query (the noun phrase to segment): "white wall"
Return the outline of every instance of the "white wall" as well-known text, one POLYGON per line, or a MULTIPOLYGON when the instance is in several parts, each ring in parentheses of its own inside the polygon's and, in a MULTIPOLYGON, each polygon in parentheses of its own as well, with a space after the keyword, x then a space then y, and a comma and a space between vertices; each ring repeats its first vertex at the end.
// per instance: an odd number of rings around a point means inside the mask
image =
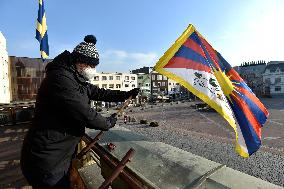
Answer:
POLYGON ((6 40, 2 33, 0 31, 0 103, 9 103, 10 101, 10 93, 9 74, 9 69, 8 58, 8 54, 6 46, 6 40))
POLYGON ((263 75, 263 82, 264 82, 268 79, 270 79, 271 84, 270 85, 270 94, 284 94, 284 72, 282 72, 278 69, 277 68, 276 72, 269 72, 269 70, 266 70, 264 74, 263 75), (278 82, 277 83, 276 78, 279 79, 280 77, 280 82, 278 82), (275 89, 278 88, 278 90, 275 89), (279 89, 280 86, 280 91, 279 89))
POLYGON ((169 79, 168 82, 168 93, 170 94, 179 93, 180 91, 180 87, 179 83, 176 82, 176 81, 169 79))
POLYGON ((146 95, 146 96, 150 95, 151 91, 151 80, 149 74, 143 73, 138 73, 137 76, 137 85, 140 89, 140 90, 142 93, 142 95, 146 95))
POLYGON ((104 88, 113 90, 128 91, 132 89, 137 87, 137 76, 136 74, 120 73, 98 73, 94 79, 94 80, 91 81, 91 83, 101 88, 104 88), (118 76, 119 78, 119 79, 117 78, 118 76))

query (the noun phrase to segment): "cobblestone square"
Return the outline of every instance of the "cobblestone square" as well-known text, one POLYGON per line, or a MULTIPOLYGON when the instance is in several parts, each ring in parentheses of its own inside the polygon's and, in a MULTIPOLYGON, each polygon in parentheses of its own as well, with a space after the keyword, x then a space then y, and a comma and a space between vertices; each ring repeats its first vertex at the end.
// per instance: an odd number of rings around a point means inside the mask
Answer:
POLYGON ((284 152, 283 148, 284 144, 283 135, 284 137, 284 100, 280 98, 267 98, 261 100, 268 109, 270 114, 268 120, 262 130, 262 145, 259 151, 258 151, 249 158, 245 159, 237 155, 234 150, 235 133, 226 121, 216 112, 210 112, 198 111, 190 106, 198 102, 173 103, 159 104, 152 107, 150 105, 142 109, 137 107, 133 108, 128 108, 128 115, 133 116, 138 120, 147 118, 148 122, 155 121, 159 122, 159 127, 150 127, 147 125, 129 123, 125 125, 122 121, 120 125, 138 133, 147 136, 150 140, 163 142, 193 153, 219 163, 225 164, 232 168, 251 175, 282 186, 284 185, 284 160, 283 156, 284 152))

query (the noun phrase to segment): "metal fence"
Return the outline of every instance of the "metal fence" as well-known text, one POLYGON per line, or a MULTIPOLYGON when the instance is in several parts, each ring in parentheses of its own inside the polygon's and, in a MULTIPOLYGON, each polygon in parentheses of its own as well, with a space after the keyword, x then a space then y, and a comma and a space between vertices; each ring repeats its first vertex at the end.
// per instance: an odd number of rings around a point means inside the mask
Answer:
POLYGON ((31 101, 29 102, 18 102, 7 104, 1 104, 0 107, 0 125, 13 125, 31 121, 34 117, 34 112, 35 102, 31 101))

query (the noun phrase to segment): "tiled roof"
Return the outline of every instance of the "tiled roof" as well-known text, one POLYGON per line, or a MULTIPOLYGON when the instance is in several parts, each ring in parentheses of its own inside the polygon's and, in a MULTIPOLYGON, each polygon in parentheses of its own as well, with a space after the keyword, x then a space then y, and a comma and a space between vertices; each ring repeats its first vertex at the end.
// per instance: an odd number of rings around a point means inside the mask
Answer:
POLYGON ((265 71, 268 69, 270 72, 275 72, 278 67, 282 73, 283 71, 284 73, 284 61, 272 61, 268 63, 266 68, 265 71))
POLYGON ((30 68, 35 68, 39 70, 44 70, 46 64, 52 61, 52 59, 47 59, 43 62, 41 58, 35 58, 21 57, 9 56, 9 57, 11 61, 11 65, 12 67, 17 66, 25 67, 30 68))

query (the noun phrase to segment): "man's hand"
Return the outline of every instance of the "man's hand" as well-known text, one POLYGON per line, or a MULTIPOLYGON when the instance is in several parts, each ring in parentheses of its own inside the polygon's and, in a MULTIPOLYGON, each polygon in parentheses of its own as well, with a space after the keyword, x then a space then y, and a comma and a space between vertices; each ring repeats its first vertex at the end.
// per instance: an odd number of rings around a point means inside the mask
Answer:
POLYGON ((107 130, 115 126, 117 119, 117 114, 115 113, 113 114, 109 117, 106 118, 107 130))
POLYGON ((131 95, 134 100, 139 93, 140 92, 140 88, 135 88, 127 92, 127 96, 130 97, 131 95))

